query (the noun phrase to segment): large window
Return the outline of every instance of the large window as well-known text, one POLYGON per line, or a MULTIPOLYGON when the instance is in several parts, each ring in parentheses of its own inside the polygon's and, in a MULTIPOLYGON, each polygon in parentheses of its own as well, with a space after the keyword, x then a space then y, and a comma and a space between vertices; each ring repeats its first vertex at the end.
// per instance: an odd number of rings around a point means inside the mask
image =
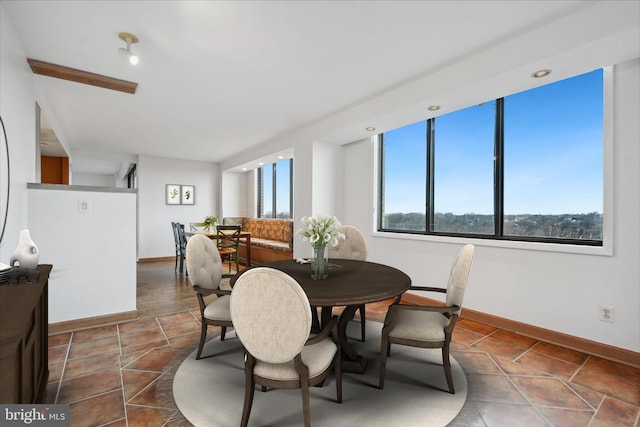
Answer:
POLYGON ((263 166, 258 169, 258 218, 281 218, 292 219, 293 175, 293 159, 286 159, 275 163, 263 166))
POLYGON ((602 245, 603 179, 603 69, 592 72, 413 124, 381 135, 380 204, 379 230, 384 231, 595 245, 602 245))

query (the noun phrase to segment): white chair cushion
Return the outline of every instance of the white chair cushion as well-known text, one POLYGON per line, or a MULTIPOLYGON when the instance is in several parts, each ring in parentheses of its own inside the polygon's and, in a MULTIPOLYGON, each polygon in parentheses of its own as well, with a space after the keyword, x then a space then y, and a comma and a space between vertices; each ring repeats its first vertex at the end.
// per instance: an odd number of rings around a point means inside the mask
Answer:
POLYGON ((308 299, 300 285, 290 276, 283 272, 268 267, 256 267, 243 273, 234 284, 231 297, 231 315, 235 331, 246 350, 257 359, 269 363, 282 363, 293 360, 294 356, 300 353, 309 335, 311 324, 311 311, 308 299))
POLYGON ((329 258, 342 259, 358 260, 362 261, 366 260, 367 254, 367 246, 365 238, 362 232, 357 227, 348 225, 344 225, 338 229, 345 235, 345 239, 340 241, 335 247, 329 247, 329 251, 328 254, 329 258))
MULTIPOLYGON (((474 256, 474 246, 470 244, 467 244, 460 249, 453 261, 448 281, 446 297, 446 302, 447 306, 455 306, 462 307, 462 303, 468 280, 474 256)), ((452 313, 460 314, 460 310, 452 313)))
POLYGON ((204 318, 211 320, 218 320, 231 321, 230 308, 230 297, 226 295, 220 296, 208 303, 204 311, 204 318))
POLYGON ((189 281, 192 286, 197 286, 208 289, 217 289, 220 283, 222 276, 222 262, 216 245, 207 237, 203 235, 194 235, 187 241, 186 256, 186 262, 189 281))
MULTIPOLYGON (((302 360, 309 370, 309 378, 313 378, 322 373, 330 366, 337 351, 337 347, 333 341, 328 338, 316 344, 304 347, 301 353, 302 360)), ((267 363, 257 359, 254 371, 260 377, 278 380, 298 380, 299 376, 295 369, 294 360, 282 363, 267 363)))
POLYGON ((414 310, 397 310, 397 319, 395 325, 389 334, 390 337, 409 339, 428 342, 444 341, 445 337, 444 328, 449 325, 449 320, 443 315, 439 313, 414 310))

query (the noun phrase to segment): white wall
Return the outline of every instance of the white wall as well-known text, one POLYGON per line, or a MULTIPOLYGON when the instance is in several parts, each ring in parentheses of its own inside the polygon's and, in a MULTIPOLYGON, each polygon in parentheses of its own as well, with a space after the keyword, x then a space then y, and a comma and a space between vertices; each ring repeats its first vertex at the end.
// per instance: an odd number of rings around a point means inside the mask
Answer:
POLYGON ((253 172, 238 173, 240 172, 223 172, 222 177, 221 194, 222 198, 220 216, 219 218, 221 222, 223 217, 247 217, 252 216, 249 207, 247 198, 248 192, 248 188, 247 181, 253 176, 253 172))
MULTIPOLYGON (((611 174, 614 182, 613 207, 614 215, 613 256, 532 250, 540 245, 528 245, 532 249, 488 246, 484 240, 471 241, 478 247, 464 306, 479 311, 633 351, 640 352, 640 132, 638 118, 640 114, 640 59, 614 67, 614 168, 604 173, 611 174), (615 306, 615 323, 605 323, 598 320, 598 304, 615 306)), ((465 240, 444 237, 438 241, 416 238, 407 238, 374 232, 375 161, 374 144, 366 140, 345 147, 344 181, 345 203, 343 222, 354 224, 366 231, 370 260, 393 265, 408 273, 416 285, 446 284, 451 259, 465 240)))
POLYGON ((0 245, 0 262, 8 264, 11 253, 17 244, 20 228, 28 228, 27 208, 27 192, 26 183, 35 181, 36 174, 36 131, 36 100, 32 73, 26 61, 26 57, 12 25, 7 18, 1 3, 0 6, 0 114, 4 123, 9 149, 10 171, 10 199, 5 233, 0 245))
POLYGON ((205 162, 178 160, 148 156, 139 156, 137 167, 138 181, 138 259, 175 256, 173 236, 170 225, 172 221, 184 223, 187 228, 190 222, 201 222, 206 216, 213 215, 220 217, 220 174, 218 164, 205 162), (165 205, 165 184, 195 185, 195 205, 165 205))
POLYGON ((132 191, 122 190, 117 192, 93 191, 87 187, 65 186, 56 186, 56 189, 29 188, 29 226, 31 237, 40 250, 40 263, 53 265, 49 283, 49 323, 54 323, 85 318, 136 311, 136 194, 132 191), (80 201, 88 202, 89 211, 80 211, 79 206, 80 201))
POLYGON ((313 145, 312 160, 312 210, 305 212, 299 212, 300 217, 305 216, 321 214, 342 216, 342 203, 343 173, 342 157, 343 147, 336 145, 314 141, 313 145))
POLYGON ((94 186, 101 187, 118 188, 119 186, 115 175, 104 175, 81 173, 73 173, 72 183, 73 185, 94 186))
POLYGON ((11 188, 5 236, 0 244, 0 262, 8 264, 11 254, 17 243, 20 228, 28 228, 40 251, 40 263, 53 263, 49 292, 49 323, 135 310, 135 243, 127 245, 135 231, 135 194, 128 194, 124 205, 105 196, 96 197, 94 203, 95 215, 77 218, 77 192, 72 200, 66 199, 63 191, 40 194, 40 190, 27 190, 27 183, 37 181, 36 102, 47 105, 46 99, 39 99, 32 73, 26 61, 26 55, 0 3, 0 113, 5 125, 9 147, 11 188), (118 221, 118 230, 112 230, 110 221, 118 221), (103 210, 102 199, 106 203, 103 210), (115 245, 112 237, 118 240, 115 245))

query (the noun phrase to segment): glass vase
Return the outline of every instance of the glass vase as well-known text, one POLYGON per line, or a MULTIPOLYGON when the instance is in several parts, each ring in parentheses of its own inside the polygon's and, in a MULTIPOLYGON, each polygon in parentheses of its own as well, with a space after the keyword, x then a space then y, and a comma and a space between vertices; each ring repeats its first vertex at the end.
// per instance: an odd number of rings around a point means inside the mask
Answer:
POLYGON ((311 271, 311 278, 314 280, 323 280, 328 278, 328 251, 326 250, 326 246, 318 246, 313 248, 313 255, 310 261, 311 271))

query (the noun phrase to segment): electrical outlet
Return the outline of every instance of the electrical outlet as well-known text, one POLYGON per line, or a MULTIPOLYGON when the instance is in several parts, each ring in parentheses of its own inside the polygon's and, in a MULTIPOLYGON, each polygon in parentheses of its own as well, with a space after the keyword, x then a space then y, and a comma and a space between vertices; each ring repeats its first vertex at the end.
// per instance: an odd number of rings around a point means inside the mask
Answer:
POLYGON ((615 310, 613 306, 607 305, 599 305, 599 320, 605 322, 614 323, 615 319, 615 310))
POLYGON ((80 199, 79 201, 78 199, 78 212, 83 213, 90 213, 92 210, 91 204, 91 200, 84 199, 80 199))

